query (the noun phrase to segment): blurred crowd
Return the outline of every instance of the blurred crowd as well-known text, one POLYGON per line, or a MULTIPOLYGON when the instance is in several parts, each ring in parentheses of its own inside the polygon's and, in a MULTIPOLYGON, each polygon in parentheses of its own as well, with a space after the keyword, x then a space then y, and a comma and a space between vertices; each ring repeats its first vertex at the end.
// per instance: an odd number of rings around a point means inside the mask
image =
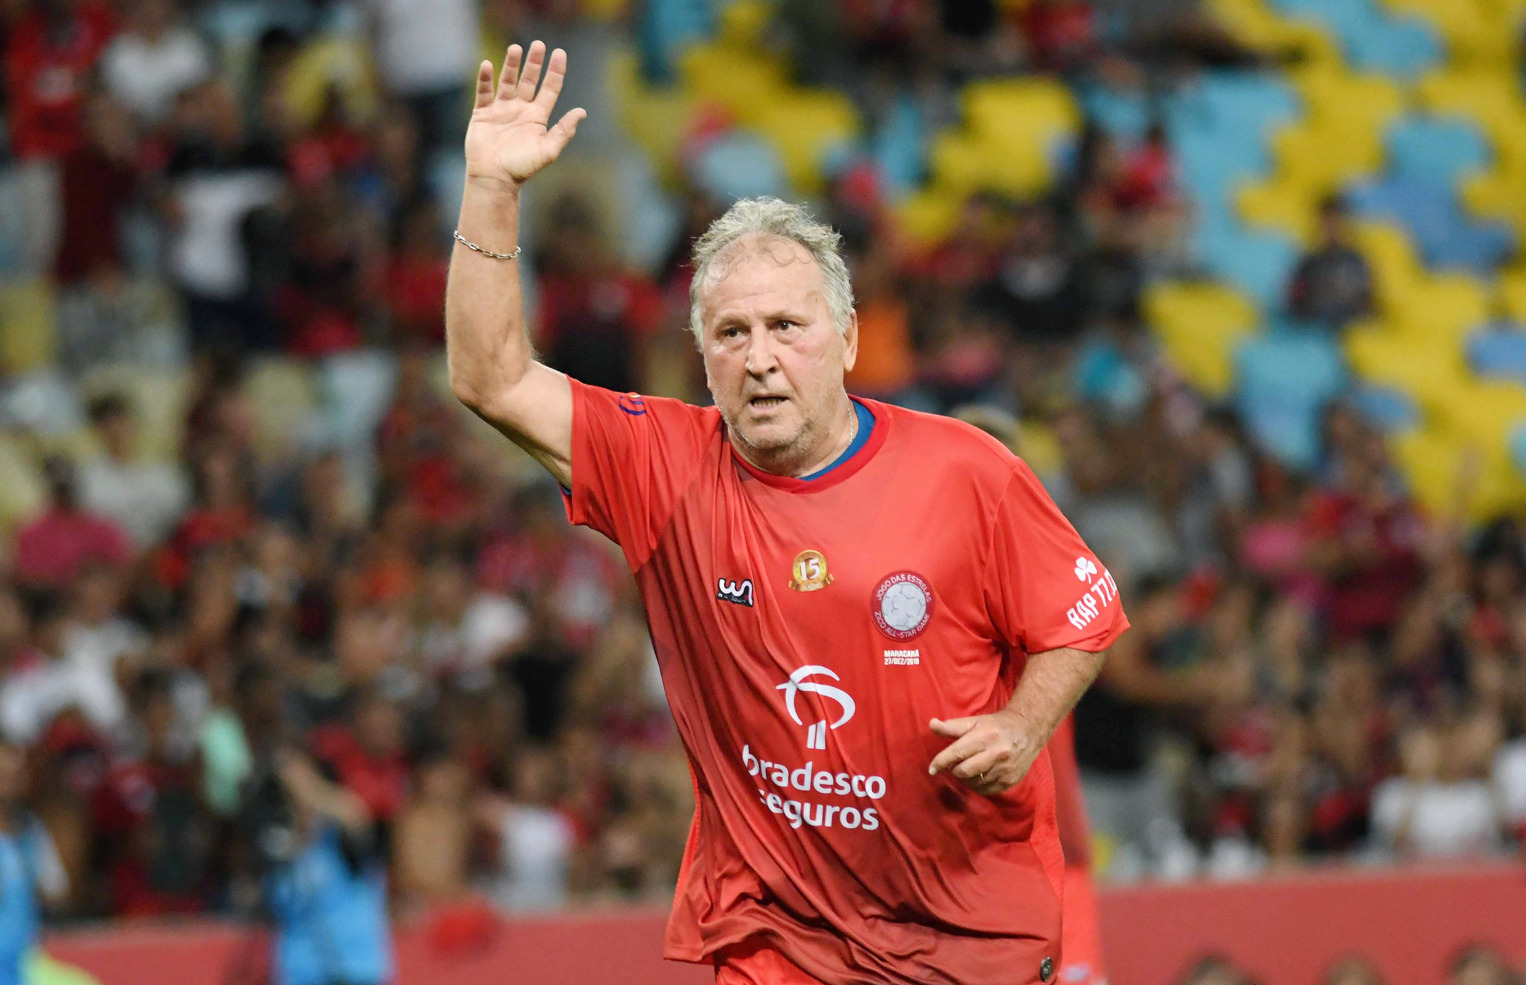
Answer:
MULTIPOLYGON (((441 375, 443 297, 471 70, 487 40, 587 34, 589 13, 575 0, 365 0, 352 3, 9 0, 0 6, 4 34, 7 270, 45 276, 57 297, 48 365, 0 379, 0 424, 36 466, 45 500, 16 521, 0 572, 0 735, 30 750, 35 781, 29 796, 70 879, 66 915, 256 912, 265 856, 252 815, 280 756, 296 749, 359 799, 381 829, 395 898, 405 908, 482 896, 513 909, 671 894, 692 810, 691 781, 669 717, 631 578, 607 542, 567 524, 554 482, 450 400, 441 375), (333 428, 283 416, 282 378, 353 379, 381 381, 326 397, 333 428), (168 423, 148 412, 161 395, 130 385, 136 371, 185 386, 168 423), (362 391, 377 408, 356 427, 347 399, 362 391), (372 67, 348 61, 357 37, 372 67), (230 29, 262 10, 259 31, 230 29)), ((1406 495, 1379 430, 1346 405, 1329 407, 1318 468, 1295 472, 1254 446, 1229 409, 1206 402, 1158 355, 1139 313, 1144 284, 1183 267, 1191 211, 1175 187, 1172 149, 1159 127, 1128 146, 1089 128, 1053 194, 1022 203, 977 194, 945 242, 914 249, 896 232, 882 174, 866 161, 843 160, 816 208, 842 231, 858 297, 861 341, 851 392, 963 417, 1004 437, 1028 460, 1120 583, 1134 625, 1077 711, 1078 749, 1104 870, 1114 878, 1248 875, 1322 859, 1490 856, 1520 843, 1526 804, 1526 534, 1511 516, 1476 529, 1460 522, 1471 476, 1459 474, 1457 516, 1424 515, 1406 495)), ((1147 73, 1153 85, 1179 84, 1197 65, 1242 57, 1182 2, 1121 37, 1083 0, 1035 0, 1027 5, 921 0, 836 5, 783 2, 772 35, 806 80, 844 85, 871 118, 888 88, 908 87, 936 106, 978 72, 1147 73)), ((592 384, 707 400, 687 326, 688 243, 727 202, 698 175, 669 190, 677 222, 655 261, 636 265, 620 247, 632 234, 598 197, 565 188, 541 203, 527 248, 536 347, 550 363, 592 384)), ((1332 327, 1362 311, 1365 272, 1332 201, 1324 241, 1289 285, 1289 304, 1332 327)), ((636 37, 670 5, 653 1, 628 13, 636 37)))
MULTIPOLYGON (((1521 975, 1497 949, 1483 945, 1464 945, 1454 953, 1447 966, 1444 980, 1447 985, 1520 985, 1521 975)), ((1178 985, 1256 985, 1256 979, 1227 959, 1216 956, 1207 956, 1195 962, 1179 981, 1178 985)), ((1353 956, 1335 961, 1320 980, 1321 985, 1385 985, 1387 979, 1377 967, 1362 957, 1353 956)))

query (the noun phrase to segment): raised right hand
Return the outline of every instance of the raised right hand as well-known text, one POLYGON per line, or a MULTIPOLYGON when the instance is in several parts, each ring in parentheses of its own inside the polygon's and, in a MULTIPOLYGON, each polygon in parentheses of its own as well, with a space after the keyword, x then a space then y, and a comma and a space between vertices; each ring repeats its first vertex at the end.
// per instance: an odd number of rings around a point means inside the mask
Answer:
POLYGON ((547 126, 562 86, 566 64, 566 53, 556 48, 547 62, 545 45, 537 40, 532 43, 521 70, 522 49, 516 44, 508 48, 503 69, 495 93, 492 62, 484 60, 478 70, 475 105, 464 141, 467 180, 500 182, 512 190, 559 157, 587 112, 578 107, 567 112, 555 126, 547 126), (544 65, 545 81, 536 92, 544 65))

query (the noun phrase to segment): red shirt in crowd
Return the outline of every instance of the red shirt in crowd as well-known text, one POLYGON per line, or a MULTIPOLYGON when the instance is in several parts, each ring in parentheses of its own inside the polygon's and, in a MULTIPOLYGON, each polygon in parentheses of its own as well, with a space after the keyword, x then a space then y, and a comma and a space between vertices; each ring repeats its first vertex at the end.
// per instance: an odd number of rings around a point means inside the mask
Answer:
POLYGON ((1385 506, 1374 506, 1368 499, 1351 493, 1334 491, 1317 494, 1311 502, 1306 521, 1315 539, 1337 539, 1347 544, 1370 543, 1372 556, 1326 582, 1325 608, 1333 635, 1340 639, 1351 639, 1371 630, 1385 630, 1394 627, 1405 603, 1420 582, 1423 572, 1420 551, 1424 530, 1423 520, 1408 502, 1398 499, 1385 506))
POLYGON ((664 947, 668 958, 701 962, 780 961, 827 985, 867 981, 927 985, 996 981, 1039 983, 1058 961, 1063 867, 1049 757, 1042 752, 1023 781, 1001 796, 983 797, 947 775, 928 776, 928 764, 948 742, 929 731, 928 720, 995 712, 1009 701, 1029 653, 1067 647, 1101 651, 1128 626, 1111 579, 1026 466, 988 435, 953 420, 862 400, 876 420, 868 442, 852 458, 813 482, 759 472, 735 455, 716 409, 616 393, 574 382, 570 516, 619 542, 641 590, 674 719, 694 771, 697 805, 664 947))
POLYGON ((60 158, 80 146, 82 102, 91 70, 116 29, 110 6, 97 0, 82 0, 76 5, 68 26, 60 32, 49 30, 48 19, 37 5, 16 24, 5 50, 4 63, 9 130, 12 152, 19 159, 60 158))
POLYGON ((17 580, 32 587, 61 588, 69 584, 86 564, 100 562, 114 565, 124 564, 130 559, 131 551, 127 538, 117 526, 108 520, 77 509, 53 506, 19 531, 16 537, 13 563, 17 580))

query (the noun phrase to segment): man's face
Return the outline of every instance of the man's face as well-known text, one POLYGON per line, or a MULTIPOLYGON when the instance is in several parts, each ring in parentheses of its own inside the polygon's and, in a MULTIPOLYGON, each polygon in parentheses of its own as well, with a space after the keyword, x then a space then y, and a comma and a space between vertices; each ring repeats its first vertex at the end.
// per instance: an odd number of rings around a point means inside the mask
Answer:
POLYGON ((844 335, 834 327, 826 299, 821 268, 802 245, 776 237, 759 235, 740 240, 716 260, 702 295, 702 349, 708 389, 730 430, 750 458, 778 461, 812 454, 829 429, 831 408, 856 357, 856 324, 844 335))

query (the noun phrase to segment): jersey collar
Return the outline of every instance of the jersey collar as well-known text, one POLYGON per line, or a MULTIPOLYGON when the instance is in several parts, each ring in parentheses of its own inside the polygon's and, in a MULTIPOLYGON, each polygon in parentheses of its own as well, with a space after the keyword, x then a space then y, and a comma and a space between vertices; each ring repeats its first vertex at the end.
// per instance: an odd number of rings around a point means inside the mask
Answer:
POLYGON ((851 397, 869 411, 875 420, 873 430, 864 446, 844 462, 818 478, 809 480, 770 473, 758 469, 737 453, 728 436, 725 440, 727 451, 735 465, 765 485, 787 492, 810 493, 833 487, 850 478, 863 468, 884 444, 890 428, 890 416, 886 405, 878 401, 851 397))

